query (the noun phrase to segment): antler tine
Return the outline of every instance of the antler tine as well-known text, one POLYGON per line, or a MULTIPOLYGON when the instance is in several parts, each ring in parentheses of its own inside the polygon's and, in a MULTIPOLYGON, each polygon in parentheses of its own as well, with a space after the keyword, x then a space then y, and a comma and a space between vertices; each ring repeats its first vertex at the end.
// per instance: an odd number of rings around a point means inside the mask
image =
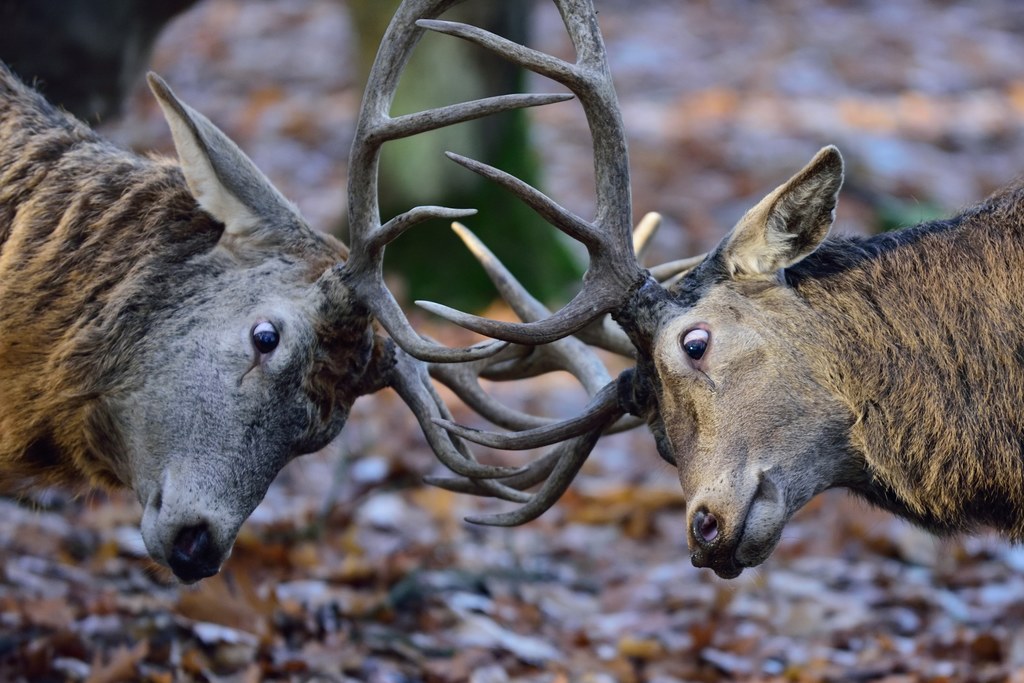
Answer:
POLYGON ((460 312, 436 303, 416 302, 426 309, 454 323, 488 336, 521 344, 544 344, 577 332, 593 321, 618 308, 648 278, 634 256, 631 235, 631 201, 624 129, 594 8, 588 0, 555 0, 576 51, 578 61, 572 64, 517 44, 480 28, 453 22, 431 20, 418 22, 420 26, 461 38, 491 50, 510 61, 565 85, 581 101, 593 138, 597 207, 595 218, 591 223, 566 210, 542 193, 503 171, 458 155, 448 154, 456 162, 508 189, 557 228, 585 245, 590 255, 590 265, 581 290, 564 308, 544 320, 518 323, 499 322, 460 312))
POLYGON ((554 444, 593 430, 599 425, 606 424, 608 416, 618 411, 618 415, 623 414, 618 405, 617 382, 610 382, 592 398, 589 404, 579 415, 567 420, 534 428, 529 430, 506 434, 484 431, 463 426, 448 420, 435 418, 433 422, 455 435, 481 445, 508 450, 525 450, 554 444))
POLYGON ((633 250, 638 261, 642 263, 644 255, 651 242, 661 225, 661 215, 655 212, 647 212, 634 229, 632 238, 633 250))
MULTIPOLYGON (((603 432, 603 428, 597 428, 590 432, 579 436, 561 445, 554 467, 540 488, 523 506, 509 512, 489 515, 470 516, 465 519, 472 523, 494 526, 515 526, 524 524, 537 518, 556 503, 570 485, 592 451, 603 432)), ((611 415, 605 427, 618 417, 611 415)))
POLYGON ((395 365, 390 374, 389 384, 412 410, 437 457, 451 470, 464 476, 483 480, 512 476, 522 472, 523 468, 508 468, 483 465, 475 461, 461 442, 451 440, 445 432, 436 428, 431 421, 438 419, 450 419, 451 415, 432 387, 425 365, 400 350, 395 349, 395 365))
MULTIPOLYGON (((518 491, 525 491, 543 482, 553 471, 567 444, 561 444, 544 455, 539 459, 531 463, 527 471, 501 480, 502 484, 518 491)), ((431 476, 424 479, 426 483, 455 492, 486 497, 490 496, 475 480, 459 477, 437 477, 431 476)), ((529 502, 517 500, 511 502, 529 502)))
POLYGON ((705 260, 707 254, 702 254, 697 256, 672 261, 652 267, 650 270, 651 276, 660 283, 664 282, 680 275, 682 275, 696 267, 705 260))
POLYGON ((430 218, 453 218, 469 215, 470 211, 437 207, 418 207, 381 225, 377 182, 381 147, 386 142, 512 109, 555 103, 571 98, 572 94, 515 94, 481 99, 392 118, 389 113, 402 72, 423 32, 415 23, 417 19, 435 17, 462 0, 407 0, 398 9, 385 34, 368 79, 351 152, 348 190, 351 252, 348 262, 341 267, 345 280, 357 297, 405 351, 422 360, 438 362, 469 361, 486 357, 500 350, 503 345, 490 343, 462 349, 451 349, 424 339, 415 332, 383 283, 382 262, 385 246, 415 224, 430 218))
POLYGON ((575 97, 569 93, 518 93, 485 98, 427 110, 388 119, 382 123, 376 134, 383 141, 404 138, 514 109, 536 107, 568 101, 575 97))
POLYGON ((607 314, 578 331, 575 336, 586 344, 605 350, 630 359, 635 358, 636 350, 632 342, 622 329, 615 324, 607 314))
POLYGON ((476 379, 479 370, 463 363, 457 366, 449 364, 434 364, 430 371, 431 376, 449 388, 473 411, 487 420, 504 428, 517 431, 530 429, 554 423, 556 420, 533 415, 506 406, 489 395, 479 384, 476 379))

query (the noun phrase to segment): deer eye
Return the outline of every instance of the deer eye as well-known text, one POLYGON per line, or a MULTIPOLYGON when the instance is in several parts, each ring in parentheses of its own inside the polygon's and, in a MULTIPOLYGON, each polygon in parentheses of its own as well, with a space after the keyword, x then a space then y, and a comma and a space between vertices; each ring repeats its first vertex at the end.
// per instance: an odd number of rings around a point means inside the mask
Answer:
POLYGON ((681 344, 684 350, 689 357, 694 360, 700 360, 706 352, 710 336, 709 332, 705 329, 701 328, 695 328, 686 333, 681 344))
POLYGON ((255 325, 251 334, 254 346, 261 354, 269 354, 276 348, 279 342, 279 334, 275 326, 266 320, 255 325))

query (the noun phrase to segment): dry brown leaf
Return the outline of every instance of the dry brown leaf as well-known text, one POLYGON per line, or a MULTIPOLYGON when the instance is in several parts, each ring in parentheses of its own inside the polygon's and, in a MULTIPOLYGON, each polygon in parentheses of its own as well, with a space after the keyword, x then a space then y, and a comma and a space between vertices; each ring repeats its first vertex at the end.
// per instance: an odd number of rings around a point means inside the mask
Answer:
POLYGON ((75 612, 64 597, 58 598, 44 598, 28 602, 21 607, 23 618, 27 623, 57 629, 66 628, 75 618, 75 612))
POLYGON ((149 651, 149 642, 142 640, 132 647, 119 647, 112 653, 108 662, 104 664, 99 653, 93 658, 92 669, 85 683, 120 683, 138 680, 137 666, 147 655, 149 651))
POLYGON ((664 646, 657 640, 652 638, 641 638, 630 636, 625 636, 620 639, 617 646, 618 653, 624 657, 636 659, 649 660, 657 659, 665 654, 664 646))
POLYGON ((239 585, 230 585, 222 573, 201 582, 194 588, 183 592, 178 601, 176 611, 180 615, 196 621, 214 623, 261 636, 266 634, 268 626, 265 616, 266 604, 254 602, 252 594, 248 595, 239 585))

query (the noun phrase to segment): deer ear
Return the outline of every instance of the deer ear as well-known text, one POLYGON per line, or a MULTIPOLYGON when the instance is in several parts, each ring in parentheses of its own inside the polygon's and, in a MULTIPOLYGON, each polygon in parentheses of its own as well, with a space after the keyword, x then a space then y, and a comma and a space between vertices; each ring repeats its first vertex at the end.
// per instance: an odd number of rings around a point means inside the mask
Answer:
POLYGON ((833 222, 839 192, 843 179, 843 160, 837 148, 829 146, 820 150, 801 171, 771 193, 744 215, 718 248, 719 255, 731 276, 738 277, 775 277, 778 271, 798 262, 816 249, 826 236, 833 222))
POLYGON ((225 234, 229 236, 265 238, 285 226, 303 223, 296 207, 283 197, 269 180, 231 140, 204 116, 179 100, 167 84, 154 72, 147 74, 148 83, 162 110, 169 125, 182 169, 189 188, 201 208, 225 225, 225 234))

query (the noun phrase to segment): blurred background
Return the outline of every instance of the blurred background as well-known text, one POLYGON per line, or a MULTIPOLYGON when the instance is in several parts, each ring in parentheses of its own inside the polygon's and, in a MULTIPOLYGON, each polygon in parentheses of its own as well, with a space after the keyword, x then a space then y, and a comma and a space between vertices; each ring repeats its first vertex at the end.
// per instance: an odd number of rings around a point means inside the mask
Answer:
MULTIPOLYGON (((401 403, 386 394, 361 399, 337 444, 288 467, 244 530, 224 574, 187 590, 142 559, 136 503, 123 495, 71 501, 56 491, 33 500, 34 509, 0 499, 0 679, 13 680, 595 681, 832 680, 1024 681, 1024 552, 987 535, 941 542, 836 492, 819 497, 798 516, 769 563, 727 584, 688 565, 679 485, 645 433, 617 436, 601 444, 564 501, 536 522, 519 529, 482 529, 461 523, 463 515, 502 506, 420 487, 419 478, 438 469, 401 403)), ((758 199, 801 167, 821 145, 838 144, 849 166, 837 214, 837 231, 871 233, 917 222, 975 202, 1024 170, 1024 8, 1015 0, 836 0, 596 0, 630 142, 636 217, 655 209, 666 217, 650 256, 652 263, 706 251, 758 199)), ((171 153, 170 135, 140 76, 150 67, 230 135, 319 229, 344 236, 346 162, 366 70, 395 3, 390 0, 180 0, 164 3, 0 0, 0 58, 123 146, 171 153)), ((482 213, 468 222, 532 289, 553 305, 567 300, 586 264, 580 251, 515 203, 441 157, 444 148, 481 158, 532 180, 581 216, 593 213, 591 153, 583 116, 573 102, 434 134, 390 150, 382 176, 386 217, 420 202, 476 206, 482 213)), ((555 89, 537 78, 510 71, 469 46, 432 35, 424 40, 396 103, 396 113, 499 92, 555 89)), ((387 254, 397 293, 500 313, 486 284, 441 223, 421 226, 387 254)), ((557 13, 549 2, 474 2, 458 16, 567 59, 572 55, 557 13)), ((495 389, 516 406, 558 414, 580 405, 577 388, 553 376, 531 386, 495 389)), ((416 323, 440 339, 458 341, 458 334, 423 317, 416 323)))

